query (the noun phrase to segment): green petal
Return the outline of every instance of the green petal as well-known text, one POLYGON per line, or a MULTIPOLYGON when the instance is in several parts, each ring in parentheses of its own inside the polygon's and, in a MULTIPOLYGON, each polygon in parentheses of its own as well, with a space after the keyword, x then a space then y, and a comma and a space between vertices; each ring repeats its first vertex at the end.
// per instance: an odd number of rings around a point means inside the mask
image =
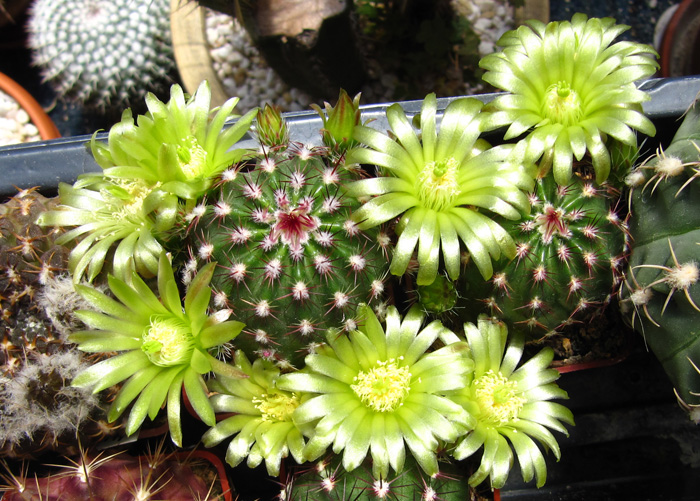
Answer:
POLYGON ((213 410, 209 401, 205 384, 201 375, 194 371, 189 369, 184 372, 184 388, 187 396, 193 408, 202 421, 209 426, 213 426, 216 422, 213 410))
POLYGON ((202 437, 202 442, 206 448, 214 447, 227 438, 239 432, 252 418, 248 415, 236 415, 227 418, 217 423, 216 425, 205 432, 202 437))
POLYGON ((181 410, 181 396, 185 370, 176 375, 169 386, 166 405, 167 411, 167 418, 169 430, 171 438, 175 445, 182 447, 181 410))
MULTIPOLYGON (((112 403, 109 413, 109 422, 113 421, 122 414, 126 408, 148 384, 163 368, 153 365, 149 365, 137 372, 125 383, 112 403)), ((145 418, 146 411, 144 410, 143 414, 145 418)), ((136 430, 132 430, 128 435, 136 430)))
POLYGON ((370 439, 372 436, 372 430, 373 416, 370 412, 365 412, 364 417, 350 439, 345 446, 343 458, 343 466, 346 471, 351 471, 359 466, 364 460, 367 454, 370 444, 370 439))
POLYGON ((389 454, 389 463, 396 473, 399 473, 403 468, 404 462, 406 458, 406 450, 403 444, 403 435, 399 426, 399 424, 393 414, 389 414, 384 417, 384 441, 386 444, 386 449, 389 454))
POLYGON ((92 392, 96 393, 112 386, 126 379, 151 363, 147 356, 140 350, 134 350, 115 356, 91 366, 77 375, 72 381, 71 386, 82 387, 95 385, 92 392))
POLYGON ((416 246, 419 237, 422 224, 426 212, 425 209, 415 209, 404 215, 404 219, 406 219, 407 223, 397 242, 392 260, 390 266, 390 272, 395 275, 400 276, 405 273, 416 246))
POLYGON ((321 374, 343 382, 349 385, 353 384, 353 380, 357 375, 357 371, 350 368, 336 358, 317 354, 311 354, 306 357, 305 362, 306 366, 312 370, 321 374))
POLYGON ((417 135, 407 117, 403 109, 399 103, 394 103, 386 110, 386 117, 392 130, 396 136, 398 141, 408 153, 412 160, 412 167, 420 169, 425 164, 422 147, 417 135))
POLYGON ((199 340, 202 348, 207 349, 225 344, 235 338, 242 331, 244 324, 237 321, 227 321, 216 324, 204 328, 199 335, 199 340))
POLYGON ((354 212, 352 217, 354 221, 359 222, 359 229, 368 229, 383 223, 409 210, 418 204, 417 198, 413 195, 400 192, 395 193, 390 193, 374 198, 367 202, 359 209, 354 212))

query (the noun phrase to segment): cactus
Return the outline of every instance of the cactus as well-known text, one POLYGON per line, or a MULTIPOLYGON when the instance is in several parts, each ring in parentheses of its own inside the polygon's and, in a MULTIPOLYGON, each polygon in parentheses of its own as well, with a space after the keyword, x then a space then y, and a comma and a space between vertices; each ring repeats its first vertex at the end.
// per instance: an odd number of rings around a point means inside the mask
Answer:
POLYGON ((442 500, 447 501, 473 499, 469 486, 465 480, 459 464, 447 462, 443 457, 440 462, 440 471, 434 475, 426 475, 412 458, 407 458, 406 465, 401 474, 388 478, 377 477, 372 472, 372 468, 365 463, 351 472, 347 472, 342 468, 339 456, 330 456, 314 463, 298 466, 288 477, 278 498, 281 501, 343 501, 347 500, 365 501, 389 499, 442 500))
POLYGON ((75 99, 88 105, 103 109, 110 106, 119 109, 137 103, 141 104, 148 91, 161 92, 166 90, 175 69, 175 62, 171 46, 169 18, 170 3, 166 0, 37 0, 31 7, 28 27, 33 63, 42 69, 43 78, 51 84, 59 95, 75 99))
POLYGON ((354 307, 361 302, 376 304, 381 301, 386 271, 388 237, 379 230, 361 231, 350 216, 360 203, 345 194, 344 184, 359 177, 359 173, 346 167, 342 155, 326 146, 308 147, 291 141, 285 142, 286 132, 269 127, 287 128, 274 109, 268 107, 258 116, 258 133, 262 144, 260 153, 249 160, 223 173, 216 189, 186 217, 192 222, 188 232, 191 260, 187 269, 195 269, 198 261, 219 263, 212 282, 215 307, 232 307, 238 318, 247 325, 236 343, 250 358, 261 357, 276 362, 282 367, 301 367, 304 358, 324 337, 326 328, 339 327, 350 330, 356 326, 354 307), (274 148, 264 145, 276 141, 274 148))
POLYGON ((26 470, 15 474, 5 465, 8 474, 3 475, 7 485, 0 486, 0 492, 4 491, 3 501, 43 500, 48 501, 80 501, 88 499, 95 501, 160 500, 181 501, 214 499, 211 494, 217 477, 209 478, 208 471, 198 469, 200 462, 195 459, 180 459, 173 454, 166 454, 159 445, 154 452, 138 458, 122 452, 109 454, 81 451, 77 458, 65 457, 66 465, 53 465, 47 476, 29 475, 26 470))
POLYGON ((532 212, 521 221, 503 221, 503 225, 516 242, 516 257, 509 261, 502 260, 495 265, 493 277, 486 283, 479 281, 475 271, 471 280, 460 288, 472 303, 476 301, 483 303, 492 315, 503 318, 513 328, 527 332, 532 340, 557 331, 574 322, 587 320, 609 303, 619 284, 626 248, 626 222, 617 207, 618 195, 608 184, 597 185, 592 181, 575 175, 567 186, 558 185, 551 174, 539 179, 530 197, 532 212))
POLYGON ((700 111, 696 102, 690 109, 670 144, 645 161, 627 177, 630 188, 630 232, 634 245, 625 276, 620 305, 629 323, 644 336, 646 343, 660 361, 673 384, 680 402, 699 421, 697 411, 700 406, 700 334, 697 323, 700 318, 700 294, 698 261, 700 240, 700 145, 697 139, 700 132, 700 111))

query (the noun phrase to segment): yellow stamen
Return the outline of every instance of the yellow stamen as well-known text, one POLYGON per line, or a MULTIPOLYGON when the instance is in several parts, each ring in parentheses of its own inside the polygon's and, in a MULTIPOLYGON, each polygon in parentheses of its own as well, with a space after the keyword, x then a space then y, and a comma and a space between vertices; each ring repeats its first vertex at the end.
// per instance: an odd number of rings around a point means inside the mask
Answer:
POLYGON ((354 379, 357 383, 350 386, 354 392, 366 406, 378 412, 387 412, 393 411, 401 405, 410 390, 411 373, 407 367, 399 367, 395 358, 387 361, 379 362, 377 366, 366 372, 360 371, 354 379))
POLYGON ((583 113, 581 100, 576 91, 570 88, 568 82, 562 81, 552 85, 546 90, 542 110, 543 115, 555 123, 559 123, 566 126, 575 124, 579 122, 583 113))
POLYGON ((457 179, 459 164, 453 157, 436 162, 429 162, 423 168, 418 179, 418 197, 426 208, 440 211, 450 206, 461 192, 457 179))
POLYGON ((510 422, 517 421, 519 413, 526 402, 526 399, 518 395, 517 386, 517 382, 509 380, 500 373, 496 373, 491 370, 486 373, 474 381, 473 385, 474 395, 482 414, 488 421, 497 426, 505 425, 510 422))
POLYGON ((149 329, 144 334, 141 349, 155 365, 164 366, 170 366, 177 365, 189 362, 194 346, 194 342, 193 337, 190 331, 186 326, 174 319, 155 317, 151 320, 149 329))
POLYGON ((264 421, 280 422, 291 421, 291 416, 300 403, 299 396, 295 394, 271 393, 269 394, 263 394, 258 398, 253 399, 252 401, 260 412, 264 421))
POLYGON ((184 141, 185 144, 177 147, 177 152, 180 163, 180 167, 184 174, 189 179, 195 179, 205 174, 206 163, 207 159, 207 153, 193 136, 188 136, 184 141))

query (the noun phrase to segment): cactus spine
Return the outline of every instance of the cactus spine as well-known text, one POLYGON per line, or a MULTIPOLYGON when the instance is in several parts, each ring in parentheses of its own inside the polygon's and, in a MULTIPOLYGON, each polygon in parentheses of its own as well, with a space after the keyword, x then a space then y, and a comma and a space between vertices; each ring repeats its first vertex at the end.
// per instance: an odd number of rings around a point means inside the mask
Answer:
POLYGON ((644 335, 645 341, 661 362, 675 387, 680 402, 689 410, 696 421, 700 421, 700 330, 697 325, 700 318, 700 294, 698 260, 700 252, 700 155, 696 138, 700 129, 700 111, 696 103, 690 109, 670 144, 645 161, 627 177, 630 188, 630 233, 635 245, 626 272, 621 303, 621 307, 631 325, 644 335))

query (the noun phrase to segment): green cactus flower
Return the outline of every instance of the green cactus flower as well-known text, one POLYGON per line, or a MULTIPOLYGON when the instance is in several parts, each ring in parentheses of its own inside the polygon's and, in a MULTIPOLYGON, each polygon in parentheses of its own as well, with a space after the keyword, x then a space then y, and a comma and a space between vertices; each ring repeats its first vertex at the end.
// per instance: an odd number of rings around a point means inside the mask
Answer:
POLYGON ((125 281, 129 281, 133 270, 146 277, 154 277, 158 270, 158 259, 163 249, 160 242, 160 236, 173 226, 177 213, 177 198, 164 192, 156 190, 141 180, 103 180, 83 179, 71 185, 62 182, 59 186, 59 198, 61 203, 56 210, 44 212, 38 217, 36 224, 46 226, 76 226, 56 239, 61 246, 75 240, 80 240, 71 251, 69 259, 69 268, 76 284, 84 278, 92 282, 102 270, 110 251, 114 249, 109 272, 125 281))
POLYGON ((457 445, 451 454, 459 461, 471 456, 483 446, 484 450, 479 469, 468 479, 471 485, 476 486, 490 476, 491 488, 500 488, 504 485, 513 462, 512 446, 518 458, 523 478, 527 483, 536 475, 537 487, 544 485, 546 478, 546 462, 533 437, 560 458, 560 450, 556 440, 548 428, 569 435, 562 422, 574 425, 572 413, 563 405, 548 401, 557 398, 567 398, 567 394, 553 382, 559 377, 559 372, 548 368, 553 358, 553 350, 545 348, 517 369, 523 353, 523 337, 517 337, 507 343, 507 329, 503 323, 494 321, 482 315, 478 320, 478 327, 470 323, 465 323, 465 331, 475 365, 474 372, 467 375, 468 383, 464 389, 455 392, 452 399, 464 407, 476 420, 476 425, 457 445))
POLYGON ((76 376, 72 384, 78 387, 92 386, 95 393, 126 380, 113 402, 108 414, 109 421, 114 421, 134 402, 126 424, 126 435, 132 435, 141 425, 147 416, 153 420, 165 403, 172 440, 178 445, 182 444, 180 417, 181 392, 183 387, 195 411, 203 421, 211 426, 215 424, 214 412, 207 395, 203 375, 212 371, 233 377, 248 377, 234 367, 218 360, 210 354, 209 350, 228 342, 237 336, 243 327, 242 323, 233 320, 221 322, 219 317, 206 315, 212 290, 208 285, 214 270, 214 264, 205 266, 192 281, 182 304, 171 265, 166 255, 162 253, 159 260, 158 285, 159 299, 138 275, 134 274, 131 285, 115 277, 109 276, 109 286, 117 301, 90 286, 76 285, 76 291, 98 311, 81 310, 75 313, 91 330, 77 332, 69 336, 69 340, 78 344, 80 350, 92 353, 122 352, 90 367, 76 376))
POLYGON ((512 148, 506 145, 480 151, 478 139, 482 130, 480 113, 483 103, 473 98, 457 99, 446 108, 438 133, 436 122, 437 100, 433 93, 425 97, 420 115, 420 140, 399 104, 389 106, 386 115, 397 141, 371 128, 360 125, 355 128, 354 138, 368 146, 349 151, 347 161, 378 165, 381 175, 351 183, 348 188, 350 194, 357 197, 374 196, 352 216, 361 229, 371 228, 401 215, 397 231, 399 235, 389 270, 395 275, 403 275, 417 246, 419 267, 417 281, 420 286, 434 282, 438 272, 441 248, 445 267, 450 278, 456 279, 460 272, 460 239, 465 245, 483 277, 488 280, 492 273, 491 259, 498 259, 502 253, 512 258, 516 251, 512 238, 480 208, 499 214, 508 219, 518 219, 531 208, 525 192, 534 188, 533 174, 520 164, 507 160, 512 148))
POLYGON ((362 321, 360 327, 347 335, 329 331, 327 337, 328 345, 320 347, 316 353, 306 356, 306 371, 282 375, 276 384, 281 390, 319 394, 305 401, 294 411, 293 420, 300 426, 313 425, 313 430, 304 452, 306 460, 316 460, 330 444, 337 455, 344 449, 343 466, 347 472, 359 467, 370 451, 375 478, 388 478, 389 466, 397 473, 402 470, 405 458, 404 441, 423 470, 431 476, 438 473, 437 451, 440 441, 453 442, 470 427, 472 419, 462 407, 444 397, 445 392, 461 389, 473 363, 466 355, 467 345, 463 342, 453 343, 431 352, 425 353, 436 340, 450 332, 437 320, 420 329, 425 316, 418 307, 411 309, 403 320, 394 306, 387 308, 386 332, 369 306, 363 305, 358 308, 362 321))
POLYGON ((203 435, 202 439, 205 447, 213 447, 234 434, 235 436, 227 448, 226 461, 234 468, 247 457, 247 465, 253 469, 265 460, 268 475, 279 476, 281 460, 291 454, 298 463, 302 463, 305 443, 302 433, 292 420, 292 415, 301 401, 301 395, 280 390, 275 385, 281 371, 273 363, 257 358, 252 365, 243 352, 239 350, 235 354, 235 367, 248 376, 248 379, 234 378, 219 376, 207 382, 209 389, 215 393, 210 399, 216 413, 236 413, 220 421, 203 435))
POLYGON ((120 121, 110 129, 107 144, 98 142, 94 136, 91 142, 93 156, 107 177, 135 180, 141 180, 167 193, 173 194, 184 200, 196 200, 212 185, 214 177, 240 160, 246 150, 232 148, 249 129, 258 109, 253 109, 237 120, 235 124, 224 130, 225 125, 239 99, 233 97, 216 110, 210 110, 211 94, 208 82, 203 81, 193 96, 186 98, 181 87, 176 84, 171 87, 171 99, 165 104, 152 94, 146 96, 147 114, 138 116, 135 122, 130 109, 125 110, 120 121))
POLYGON ((655 126, 642 114, 641 103, 650 98, 646 93, 636 88, 634 81, 652 76, 657 69, 656 52, 648 45, 625 41, 611 42, 629 27, 616 24, 613 18, 597 19, 578 13, 570 21, 544 23, 534 20, 503 35, 498 43, 504 50, 485 56, 479 63, 485 69, 484 80, 508 93, 496 98, 492 104, 499 111, 490 117, 491 125, 509 125, 504 139, 513 139, 530 130, 529 134, 519 142, 514 154, 528 162, 534 162, 542 157, 545 167, 553 166, 553 173, 557 184, 567 185, 572 175, 574 157, 580 161, 587 151, 591 156, 597 182, 603 182, 608 178, 611 167, 610 155, 605 143, 608 135, 626 144, 637 145, 634 129, 650 136, 655 135, 655 126))

